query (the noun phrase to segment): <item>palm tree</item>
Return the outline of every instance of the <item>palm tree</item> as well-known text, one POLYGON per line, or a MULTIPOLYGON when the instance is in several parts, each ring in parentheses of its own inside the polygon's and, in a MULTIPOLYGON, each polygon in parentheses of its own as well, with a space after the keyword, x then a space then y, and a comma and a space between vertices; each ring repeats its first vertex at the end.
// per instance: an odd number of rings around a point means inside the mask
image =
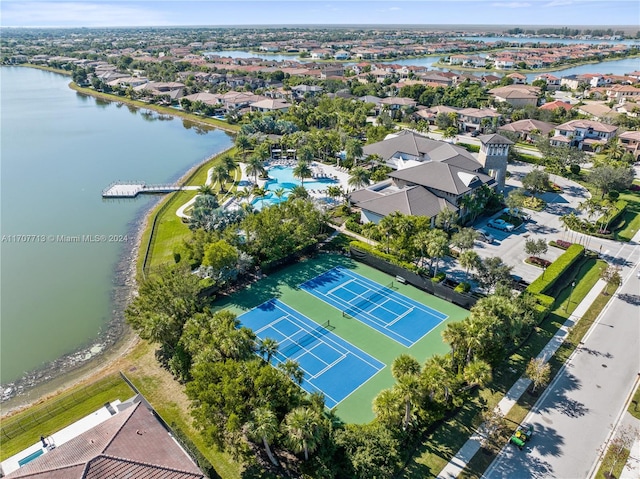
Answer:
POLYGON ((349 139, 346 143, 345 148, 347 159, 351 161, 354 167, 357 163, 358 158, 362 157, 363 153, 362 143, 355 139, 349 139))
POLYGON ((225 164, 217 164, 213 169, 211 176, 213 181, 219 182, 220 186, 220 192, 222 193, 226 192, 225 187, 226 182, 232 179, 227 168, 225 164))
POLYGON ((437 274, 439 259, 445 256, 449 250, 448 245, 449 241, 448 236, 443 230, 434 229, 429 232, 430 239, 427 245, 427 253, 431 260, 431 267, 433 264, 433 260, 436 260, 434 272, 434 276, 437 274))
POLYGON ((269 364, 273 356, 277 354, 279 347, 279 343, 274 339, 268 337, 259 341, 259 352, 262 356, 266 356, 266 362, 269 364))
POLYGON ((429 231, 425 230, 420 230, 413 238, 413 247, 420 252, 417 258, 416 264, 419 266, 426 254, 427 245, 429 244, 430 238, 429 231))
POLYGON ((471 250, 464 250, 459 256, 458 260, 461 266, 465 268, 465 281, 469 280, 468 279, 469 270, 476 267, 479 263, 480 257, 475 251, 471 250))
POLYGON ((216 195, 211 185, 206 184, 201 186, 197 190, 199 194, 212 196, 216 195))
POLYGON ((276 189, 273 193, 279 201, 280 200, 281 200, 286 193, 286 191, 283 187, 276 189))
POLYGON ((308 192, 304 187, 300 185, 297 185, 292 188, 288 197, 288 200, 301 199, 305 199, 309 198, 309 194, 308 192))
POLYGON ((360 189, 365 187, 370 184, 370 175, 369 171, 362 167, 355 167, 350 170, 350 175, 348 181, 348 185, 356 189, 360 189))
POLYGON ((391 368, 392 375, 397 381, 396 387, 398 392, 401 396, 405 404, 405 410, 403 422, 403 429, 406 429, 411 421, 412 404, 416 399, 419 392, 418 382, 419 383, 418 377, 421 371, 420 365, 416 359, 411 356, 406 354, 402 354, 393 361, 391 368))
POLYGON ((448 324, 446 328, 442 332, 442 339, 449 344, 451 348, 451 354, 452 370, 457 373, 459 371, 458 354, 465 348, 466 340, 466 330, 463 322, 454 322, 448 324))
POLYGON ((259 198, 261 201, 261 206, 264 207, 264 199, 268 192, 265 188, 259 188, 257 187, 252 190, 252 195, 253 193, 254 197, 259 198))
POLYGON ((278 433, 278 421, 275 413, 266 407, 256 409, 252 413, 252 421, 246 425, 250 436, 251 436, 262 440, 267 454, 270 460, 275 466, 279 465, 277 460, 271 450, 269 443, 275 438, 278 433))
POLYGON ((301 182, 301 186, 304 186, 304 178, 308 178, 312 176, 312 171, 308 164, 304 160, 300 160, 297 164, 293 171, 293 177, 300 178, 301 182))
POLYGON ((483 387, 492 379, 492 371, 491 367, 487 362, 480 360, 474 360, 465 366, 463 374, 464 379, 468 384, 468 388, 471 388, 475 386, 483 387))
POLYGON ((249 138, 245 135, 243 134, 238 134, 236 137, 235 142, 235 146, 241 150, 242 151, 243 159, 246 159, 246 150, 250 148, 251 146, 251 142, 249 138))
POLYGON ((236 164, 235 160, 232 156, 228 155, 224 155, 220 160, 221 164, 222 164, 226 167, 228 172, 230 173, 235 170, 236 166, 236 164))
POLYGON ((245 172, 248 176, 254 176, 254 184, 257 185, 257 179, 259 175, 262 176, 266 174, 266 170, 264 166, 263 161, 258 155, 254 155, 248 159, 245 172))
POLYGON ((306 145, 301 148, 297 151, 298 160, 307 163, 311 163, 314 159, 314 153, 313 149, 309 146, 306 145))
POLYGON ((280 364, 276 367, 282 371, 293 381, 300 386, 304 378, 304 371, 300 368, 299 363, 290 359, 288 359, 280 364))
POLYGON ((286 414, 284 428, 287 434, 288 441, 295 453, 304 452, 305 461, 309 459, 309 453, 315 451, 319 444, 320 440, 320 418, 316 411, 310 408, 303 407, 299 407, 286 414))
POLYGON ((332 185, 327 187, 326 192, 327 196, 334 199, 339 197, 343 195, 343 191, 341 187, 336 185, 332 185))
POLYGON ((401 406, 401 399, 397 389, 392 388, 382 390, 374 399, 372 407, 377 420, 384 424, 391 426, 397 426, 399 421, 397 420, 402 417, 401 406))

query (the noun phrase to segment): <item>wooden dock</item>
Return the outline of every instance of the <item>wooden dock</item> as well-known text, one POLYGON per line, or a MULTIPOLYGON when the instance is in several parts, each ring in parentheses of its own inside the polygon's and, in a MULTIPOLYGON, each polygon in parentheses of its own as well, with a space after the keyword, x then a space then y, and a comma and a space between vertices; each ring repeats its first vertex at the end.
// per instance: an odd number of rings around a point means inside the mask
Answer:
POLYGON ((134 198, 140 194, 148 194, 169 193, 183 189, 179 186, 174 184, 163 184, 147 185, 143 182, 114 182, 102 191, 102 198, 134 198))

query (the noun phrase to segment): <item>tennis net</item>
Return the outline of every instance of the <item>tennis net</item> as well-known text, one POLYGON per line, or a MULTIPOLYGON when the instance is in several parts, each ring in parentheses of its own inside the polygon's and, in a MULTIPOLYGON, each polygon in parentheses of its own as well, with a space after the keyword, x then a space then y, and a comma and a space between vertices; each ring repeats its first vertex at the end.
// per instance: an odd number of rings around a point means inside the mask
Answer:
POLYGON ((311 344, 322 337, 329 331, 330 326, 330 322, 328 319, 327 321, 315 329, 310 331, 299 339, 295 340, 291 339, 292 343, 285 347, 279 352, 287 359, 300 350, 311 344))

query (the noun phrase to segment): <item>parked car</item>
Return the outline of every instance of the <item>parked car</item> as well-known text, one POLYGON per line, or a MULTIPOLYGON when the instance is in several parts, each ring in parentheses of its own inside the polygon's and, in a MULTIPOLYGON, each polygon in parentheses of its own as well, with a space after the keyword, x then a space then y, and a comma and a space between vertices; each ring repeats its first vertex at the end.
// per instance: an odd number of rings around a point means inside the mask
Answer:
POLYGON ((508 208, 504 208, 502 211, 503 214, 505 214, 516 217, 520 218, 525 221, 527 221, 531 218, 529 214, 515 207, 512 211, 508 208))
POLYGON ((501 219, 491 219, 493 220, 489 220, 488 225, 496 229, 509 232, 514 230, 514 225, 505 221, 501 219))
POLYGON ((483 229, 477 229, 478 237, 479 240, 489 243, 493 243, 494 239, 494 238, 490 233, 483 229))
POLYGON ((471 132, 470 136, 476 138, 474 137, 478 137, 480 134, 480 130, 475 130, 471 132))

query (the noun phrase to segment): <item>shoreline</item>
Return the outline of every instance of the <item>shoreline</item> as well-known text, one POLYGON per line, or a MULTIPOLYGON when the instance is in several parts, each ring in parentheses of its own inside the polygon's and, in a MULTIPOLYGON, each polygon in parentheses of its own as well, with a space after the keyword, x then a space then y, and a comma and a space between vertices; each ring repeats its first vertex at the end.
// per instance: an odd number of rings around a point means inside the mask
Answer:
MULTIPOLYGON (((124 312, 131 299, 137 291, 138 266, 143 239, 149 231, 151 220, 163 202, 171 200, 171 194, 159 196, 140 208, 128 225, 127 233, 136 239, 123 249, 112 269, 111 318, 101 327, 96 336, 88 340, 86 344, 45 364, 38 368, 26 372, 19 379, 0 385, 3 395, 0 401, 0 417, 7 417, 45 399, 52 397, 77 384, 95 379, 133 349, 141 340, 127 325, 124 316, 124 312), (11 392, 7 395, 7 388, 11 388, 11 392)), ((212 153, 180 175, 176 183, 184 185, 204 166, 234 146, 212 153)), ((202 122, 202 124, 215 129, 215 126, 202 122)), ((118 97, 109 101, 122 101, 118 97)))

